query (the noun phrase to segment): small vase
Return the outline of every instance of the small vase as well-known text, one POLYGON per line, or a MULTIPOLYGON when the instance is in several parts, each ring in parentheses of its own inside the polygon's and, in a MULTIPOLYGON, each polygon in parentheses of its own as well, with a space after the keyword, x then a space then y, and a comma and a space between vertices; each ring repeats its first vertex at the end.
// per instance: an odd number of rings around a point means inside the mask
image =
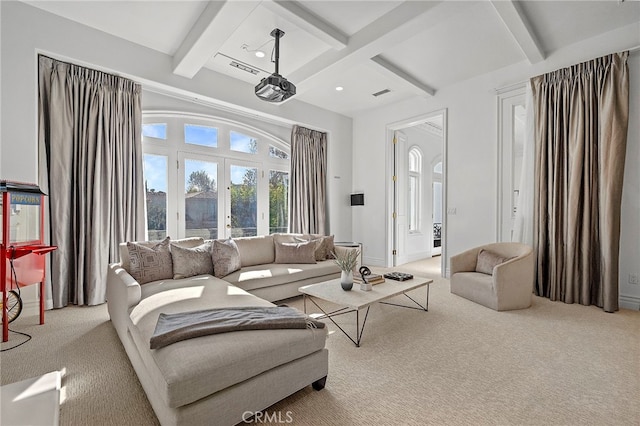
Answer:
POLYGON ((341 280, 340 278, 342 289, 346 291, 350 291, 352 289, 353 285, 353 276, 351 272, 349 271, 342 271, 341 274, 341 280))

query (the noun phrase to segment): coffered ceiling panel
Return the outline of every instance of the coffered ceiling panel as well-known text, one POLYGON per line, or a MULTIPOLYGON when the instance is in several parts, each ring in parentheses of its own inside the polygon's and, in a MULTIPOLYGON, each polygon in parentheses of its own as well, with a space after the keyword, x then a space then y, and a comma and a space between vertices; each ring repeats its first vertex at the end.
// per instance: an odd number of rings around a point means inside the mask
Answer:
MULTIPOLYGON (((522 61, 533 64, 574 43, 633 24, 640 25, 640 1, 629 0, 519 1, 515 0, 439 1, 363 0, 300 0, 126 1, 55 1, 23 1, 28 4, 166 54, 172 56, 173 73, 189 79, 201 72, 213 72, 227 75, 245 82, 250 89, 275 70, 270 56, 275 42, 269 33, 276 27, 286 32, 280 43, 280 74, 298 87, 297 94, 283 103, 306 102, 350 117, 360 111, 412 98, 435 96, 444 87, 522 61), (386 89, 390 92, 376 98, 372 94, 386 89), (266 54, 261 59, 254 54, 259 49, 266 54), (336 85, 345 88, 340 93, 335 90, 336 85)), ((624 32, 626 47, 640 45, 640 33, 624 32)))

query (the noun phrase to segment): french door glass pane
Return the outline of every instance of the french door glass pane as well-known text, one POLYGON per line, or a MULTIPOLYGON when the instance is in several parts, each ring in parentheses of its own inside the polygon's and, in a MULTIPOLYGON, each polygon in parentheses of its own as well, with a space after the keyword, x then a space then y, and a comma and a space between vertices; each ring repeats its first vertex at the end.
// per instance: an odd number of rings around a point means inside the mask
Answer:
POLYGON ((278 233, 283 233, 288 232, 288 200, 289 172, 271 170, 269 177, 269 234, 278 233))
POLYGON ((217 184, 218 168, 218 164, 213 162, 185 159, 185 237, 202 237, 206 239, 213 239, 218 238, 218 189, 217 184))
POLYGON ((410 205, 409 204, 408 214, 409 232, 417 232, 419 225, 419 198, 418 181, 418 177, 414 175, 409 175, 409 195, 408 197, 410 205))
POLYGON ((147 214, 147 228, 149 240, 157 240, 164 239, 167 234, 166 230, 167 208, 167 189, 168 179, 167 175, 168 171, 167 167, 168 161, 167 156, 148 154, 144 154, 144 175, 146 196, 147 214))
POLYGON ((230 189, 231 237, 252 236, 257 236, 257 168, 240 166, 234 165, 230 165, 231 184, 230 189))

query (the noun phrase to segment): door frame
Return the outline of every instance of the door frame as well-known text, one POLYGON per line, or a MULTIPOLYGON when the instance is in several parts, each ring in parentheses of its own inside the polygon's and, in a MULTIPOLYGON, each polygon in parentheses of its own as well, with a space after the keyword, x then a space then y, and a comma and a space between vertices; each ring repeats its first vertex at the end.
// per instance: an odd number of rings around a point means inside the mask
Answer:
POLYGON ((446 266, 448 261, 447 254, 447 247, 448 243, 447 234, 447 207, 448 203, 447 199, 448 175, 447 153, 448 149, 448 111, 446 107, 432 112, 389 124, 386 125, 386 133, 385 137, 386 145, 386 178, 385 237, 386 252, 385 261, 387 267, 392 267, 394 259, 393 251, 396 243, 395 234, 395 222, 393 218, 396 203, 394 187, 395 187, 394 175, 395 171, 395 149, 393 141, 395 132, 404 128, 414 126, 436 116, 441 115, 443 124, 442 145, 442 161, 443 165, 442 182, 442 207, 443 211, 441 239, 442 238, 441 272, 442 276, 446 276, 448 269, 446 266))

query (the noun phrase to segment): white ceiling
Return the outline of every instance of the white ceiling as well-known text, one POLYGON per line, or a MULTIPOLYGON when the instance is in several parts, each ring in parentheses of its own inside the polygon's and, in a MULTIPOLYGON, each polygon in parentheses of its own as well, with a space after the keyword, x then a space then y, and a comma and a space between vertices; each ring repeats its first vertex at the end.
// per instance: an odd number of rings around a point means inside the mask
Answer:
POLYGON ((292 98, 350 116, 359 111, 389 104, 415 96, 429 97, 448 85, 522 61, 539 62, 557 50, 576 42, 640 21, 640 2, 627 0, 583 1, 522 1, 500 0, 478 1, 359 1, 317 0, 283 1, 278 0, 182 1, 24 1, 28 4, 172 56, 176 74, 190 78, 205 68, 237 78, 253 85, 275 70, 270 58, 274 42, 269 32, 278 27, 286 33, 280 43, 280 73, 297 86, 298 94, 292 98), (229 65, 233 61, 254 68, 258 74, 252 74, 229 65), (252 51, 260 48, 266 52, 266 58, 257 58, 252 51), (391 91, 378 97, 371 95, 384 89, 391 91), (342 86, 345 90, 337 92, 335 86, 342 86))

